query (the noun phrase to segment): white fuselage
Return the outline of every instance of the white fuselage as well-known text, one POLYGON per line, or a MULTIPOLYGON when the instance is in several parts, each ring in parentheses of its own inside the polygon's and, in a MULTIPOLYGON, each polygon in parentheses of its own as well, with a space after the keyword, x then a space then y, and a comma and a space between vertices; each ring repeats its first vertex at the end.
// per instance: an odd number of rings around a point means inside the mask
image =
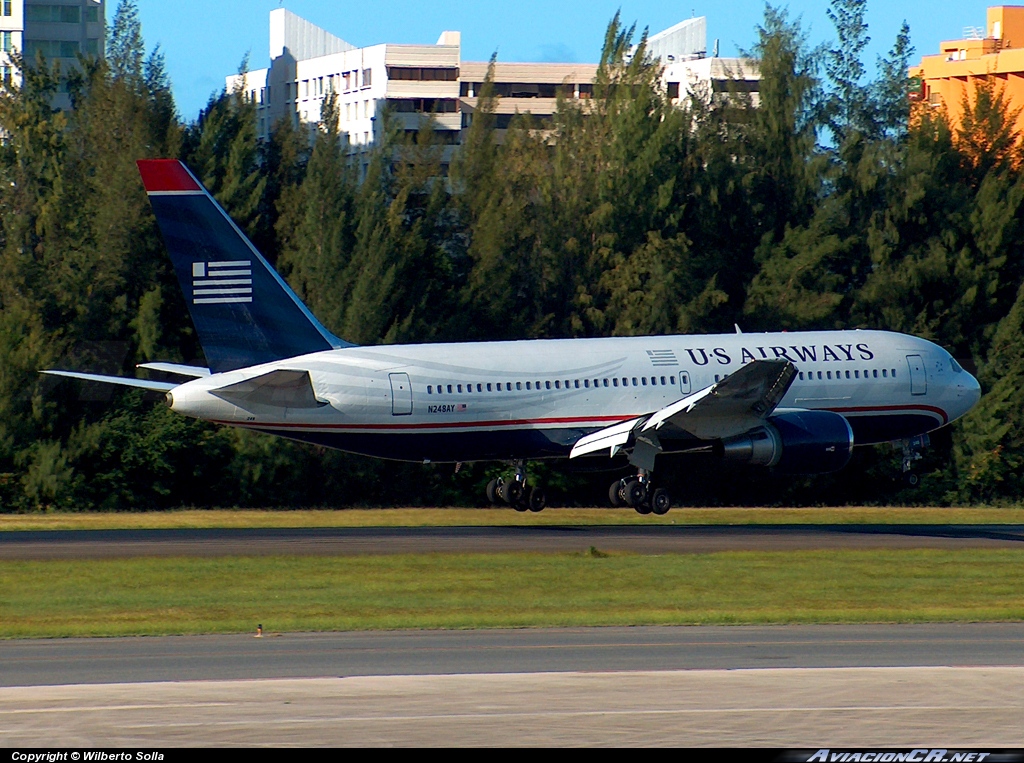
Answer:
POLYGON ((896 333, 859 330, 755 334, 700 335, 357 347, 320 352, 197 379, 173 389, 173 410, 222 424, 251 428, 364 454, 405 460, 456 461, 557 457, 566 455, 574 442, 591 431, 657 410, 716 382, 753 360, 787 358, 799 373, 776 411, 791 409, 830 410, 848 418, 858 445, 911 438, 942 426, 966 413, 979 399, 978 381, 959 367, 945 350, 927 340, 896 333), (213 390, 277 369, 308 371, 320 408, 285 408, 255 404, 241 407, 209 393, 213 390))

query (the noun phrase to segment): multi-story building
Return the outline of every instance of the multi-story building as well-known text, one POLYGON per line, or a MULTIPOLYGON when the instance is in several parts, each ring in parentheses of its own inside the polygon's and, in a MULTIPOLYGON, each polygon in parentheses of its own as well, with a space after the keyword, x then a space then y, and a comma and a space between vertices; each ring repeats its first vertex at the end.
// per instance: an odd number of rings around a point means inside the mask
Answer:
POLYGON ((1017 128, 1024 131, 1024 6, 996 6, 987 8, 986 28, 967 27, 961 39, 942 41, 939 54, 923 56, 919 65, 910 68, 911 100, 925 103, 933 107, 944 107, 953 126, 961 124, 965 98, 973 102, 975 90, 980 83, 994 83, 997 89, 1002 91, 1011 110, 1022 110, 1017 122, 1017 128))
MULTIPOLYGON (((281 7, 270 12, 270 67, 225 78, 228 90, 239 88, 257 105, 258 134, 266 139, 277 120, 289 117, 296 125, 317 123, 324 97, 336 92, 340 110, 339 129, 346 134, 350 151, 357 156, 374 144, 379 110, 386 105, 403 130, 416 131, 429 115, 442 143, 455 147, 471 121, 489 63, 462 61, 460 32, 444 31, 434 45, 386 44, 357 48, 281 7)), ((745 90, 756 94, 758 74, 753 63, 737 59, 706 58, 706 20, 701 17, 685 21, 648 38, 648 53, 663 65, 662 82, 669 96, 680 104, 691 94, 745 90)), ((554 113, 559 98, 590 99, 598 64, 496 62, 494 78, 498 140, 516 113, 528 113, 541 124, 554 113)), ((443 162, 449 161, 453 148, 446 150, 443 162)))
MULTIPOLYGON (((32 64, 40 53, 50 61, 59 61, 63 70, 78 66, 78 54, 103 56, 105 32, 105 0, 0 0, 0 81, 7 83, 18 83, 20 76, 11 57, 11 52, 19 52, 28 64, 32 64)), ((70 108, 70 101, 66 92, 57 93, 54 105, 59 108, 70 108)))

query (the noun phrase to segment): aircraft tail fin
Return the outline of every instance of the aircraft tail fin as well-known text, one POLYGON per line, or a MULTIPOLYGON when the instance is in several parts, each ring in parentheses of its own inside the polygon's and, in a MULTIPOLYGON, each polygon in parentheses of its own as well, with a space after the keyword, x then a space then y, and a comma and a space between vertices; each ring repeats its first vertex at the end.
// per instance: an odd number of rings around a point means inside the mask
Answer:
POLYGON ((211 370, 216 373, 349 345, 326 330, 183 163, 172 159, 138 160, 140 173, 211 370))

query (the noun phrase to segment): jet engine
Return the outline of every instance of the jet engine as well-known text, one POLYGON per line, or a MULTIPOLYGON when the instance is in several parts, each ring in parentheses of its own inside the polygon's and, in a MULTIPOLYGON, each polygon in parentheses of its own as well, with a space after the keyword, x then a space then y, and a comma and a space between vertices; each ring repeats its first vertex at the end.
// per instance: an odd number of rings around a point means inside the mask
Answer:
POLYGON ((765 425, 739 436, 722 440, 720 455, 726 460, 773 467, 780 472, 794 474, 818 474, 838 471, 848 463, 851 457, 854 443, 853 431, 845 417, 831 411, 799 411, 770 416, 765 425))

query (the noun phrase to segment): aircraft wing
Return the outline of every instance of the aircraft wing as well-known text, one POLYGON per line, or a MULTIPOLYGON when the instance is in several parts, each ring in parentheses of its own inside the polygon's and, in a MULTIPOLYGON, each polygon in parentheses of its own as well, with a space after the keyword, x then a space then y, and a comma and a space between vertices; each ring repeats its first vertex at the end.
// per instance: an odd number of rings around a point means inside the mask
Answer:
POLYGON ((756 426, 774 411, 788 390, 797 372, 792 363, 784 359, 752 361, 721 381, 653 413, 643 424, 642 431, 661 428, 669 423, 700 439, 712 439, 739 434, 756 426))
POLYGON ((653 413, 608 427, 581 438, 574 446, 570 454, 570 458, 609 448, 609 455, 614 455, 638 435, 653 430, 662 438, 671 439, 671 430, 660 432, 667 425, 697 439, 718 439, 743 433, 757 426, 775 410, 795 378, 796 370, 792 363, 784 359, 752 361, 721 381, 687 396, 653 413))
POLYGON ((173 383, 123 377, 77 372, 57 370, 44 370, 40 373, 88 381, 106 383, 164 392, 171 390, 180 385, 173 383))

